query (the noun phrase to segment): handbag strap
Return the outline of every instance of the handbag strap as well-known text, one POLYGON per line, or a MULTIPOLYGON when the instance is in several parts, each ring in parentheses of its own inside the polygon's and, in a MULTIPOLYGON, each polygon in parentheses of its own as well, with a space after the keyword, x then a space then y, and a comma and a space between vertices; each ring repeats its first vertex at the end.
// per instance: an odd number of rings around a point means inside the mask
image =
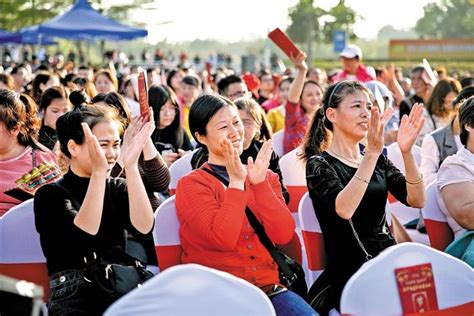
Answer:
MULTIPOLYGON (((296 274, 292 272, 290 268, 284 259, 280 254, 279 250, 270 239, 266 233, 264 227, 258 220, 254 214, 251 209, 246 206, 245 212, 250 224, 254 230, 258 237, 260 241, 263 245, 268 251, 277 264, 280 269, 282 274, 281 277, 287 281, 290 285, 296 280, 297 276, 296 274)), ((229 181, 209 168, 202 167, 201 170, 205 171, 215 177, 227 187, 229 185, 229 181)))
POLYGON ((364 253, 366 257, 367 262, 368 261, 373 258, 373 256, 369 254, 364 246, 357 233, 353 224, 352 219, 349 219, 349 223, 351 227, 353 234, 358 243, 360 247, 364 253))

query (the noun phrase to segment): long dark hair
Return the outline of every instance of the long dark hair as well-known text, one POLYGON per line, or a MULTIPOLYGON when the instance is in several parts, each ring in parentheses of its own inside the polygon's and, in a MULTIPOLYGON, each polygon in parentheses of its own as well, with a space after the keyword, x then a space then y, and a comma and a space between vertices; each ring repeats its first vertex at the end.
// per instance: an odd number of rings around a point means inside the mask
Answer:
POLYGON ((163 131, 171 131, 171 133, 174 137, 174 142, 175 149, 181 148, 183 144, 184 131, 181 125, 180 118, 180 111, 178 103, 177 98, 174 92, 170 87, 163 85, 154 85, 148 89, 148 100, 150 107, 152 107, 154 115, 154 119, 156 127, 151 139, 155 139, 157 134, 161 132, 158 127, 160 120, 160 111, 163 106, 169 101, 176 108, 176 113, 174 118, 171 124, 163 129, 163 131))
POLYGON ((303 146, 303 151, 300 156, 303 160, 307 161, 311 157, 319 154, 329 147, 332 135, 333 127, 332 123, 326 118, 326 110, 329 108, 337 108, 346 96, 361 91, 368 93, 370 92, 362 83, 355 81, 341 81, 328 87, 323 97, 323 105, 315 114, 311 122, 310 128, 307 131, 303 146))

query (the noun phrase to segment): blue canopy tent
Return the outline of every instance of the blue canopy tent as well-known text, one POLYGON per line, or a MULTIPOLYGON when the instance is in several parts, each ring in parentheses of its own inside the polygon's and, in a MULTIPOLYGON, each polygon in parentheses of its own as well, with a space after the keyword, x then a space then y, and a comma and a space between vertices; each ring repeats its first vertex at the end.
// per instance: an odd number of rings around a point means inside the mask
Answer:
POLYGON ((90 6, 87 0, 77 0, 71 9, 63 14, 52 19, 42 24, 23 29, 22 34, 26 36, 30 36, 39 35, 47 37, 56 37, 74 40, 130 40, 135 38, 147 36, 147 30, 124 25, 110 18, 104 16, 90 6))
POLYGON ((0 44, 30 44, 53 45, 58 44, 47 37, 39 38, 37 37, 41 35, 32 33, 28 35, 21 32, 11 32, 0 30, 0 44))

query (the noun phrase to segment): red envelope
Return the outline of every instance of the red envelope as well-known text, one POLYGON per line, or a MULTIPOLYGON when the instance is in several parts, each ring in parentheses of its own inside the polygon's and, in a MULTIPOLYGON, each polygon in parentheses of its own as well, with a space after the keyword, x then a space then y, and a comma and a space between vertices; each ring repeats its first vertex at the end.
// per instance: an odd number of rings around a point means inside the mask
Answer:
POLYGON ((417 313, 422 313, 430 311, 438 310, 438 305, 435 285, 433 276, 432 265, 429 263, 419 265, 396 269, 395 272, 402 308, 404 314, 417 313))
POLYGON ((138 88, 139 96, 140 112, 141 116, 146 117, 148 116, 149 112, 149 108, 147 90, 147 86, 146 77, 144 71, 142 71, 138 76, 138 88))
POLYGON ((291 40, 287 35, 278 28, 275 29, 268 34, 268 36, 288 57, 293 58, 297 56, 301 51, 291 40))

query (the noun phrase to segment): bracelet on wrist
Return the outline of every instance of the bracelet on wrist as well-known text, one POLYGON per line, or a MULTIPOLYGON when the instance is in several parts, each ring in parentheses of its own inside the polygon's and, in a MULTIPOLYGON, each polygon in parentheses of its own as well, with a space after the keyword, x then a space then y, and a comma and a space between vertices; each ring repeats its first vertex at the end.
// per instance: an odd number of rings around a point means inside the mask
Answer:
POLYGON ((420 178, 418 180, 414 181, 410 181, 407 179, 406 178, 406 183, 411 185, 415 185, 421 183, 423 180, 423 174, 420 174, 420 178))
POLYGON ((364 179, 359 176, 355 174, 354 173, 354 178, 355 178, 360 181, 365 182, 363 183, 369 184, 369 181, 365 179, 364 179))

